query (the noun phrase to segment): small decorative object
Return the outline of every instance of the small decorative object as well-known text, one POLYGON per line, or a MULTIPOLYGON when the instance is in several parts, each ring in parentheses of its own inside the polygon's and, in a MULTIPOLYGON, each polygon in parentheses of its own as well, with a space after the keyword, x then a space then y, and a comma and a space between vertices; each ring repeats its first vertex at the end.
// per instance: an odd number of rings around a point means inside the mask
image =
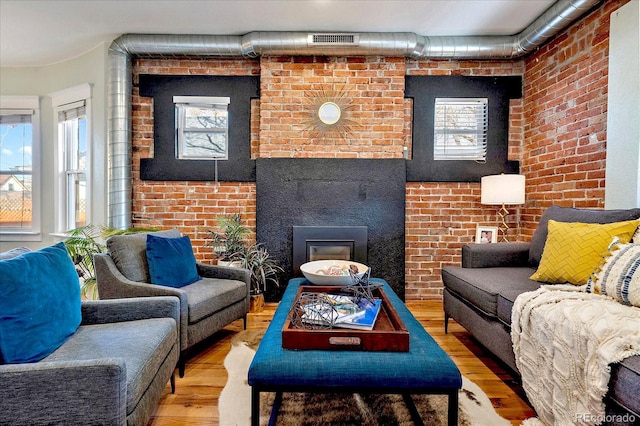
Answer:
POLYGON ((322 293, 302 293, 292 307, 289 314, 289 318, 293 327, 297 328, 314 329, 331 329, 337 316, 337 312, 329 300, 325 297, 326 295, 322 293))
POLYGON ((501 241, 508 242, 507 235, 509 227, 506 222, 506 216, 510 213, 504 205, 517 205, 524 204, 525 200, 525 179, 524 175, 512 174, 502 174, 498 175, 485 176, 481 178, 481 204, 492 205, 501 205, 498 214, 500 222, 501 241))
POLYGON ((305 126, 305 130, 309 131, 312 138, 327 137, 344 137, 359 125, 357 121, 351 118, 351 111, 354 107, 345 84, 341 87, 336 89, 334 85, 330 88, 324 87, 317 91, 307 92, 304 99, 310 114, 307 119, 302 122, 305 126))
POLYGON ((497 243, 498 227, 484 226, 477 226, 476 233, 475 242, 479 244, 493 243, 497 243))
POLYGON ((382 284, 374 283, 369 283, 371 268, 368 268, 364 274, 359 274, 355 271, 350 270, 350 274, 353 284, 346 289, 354 295, 358 300, 362 299, 366 299, 372 302, 374 301, 373 289, 382 288, 382 284))

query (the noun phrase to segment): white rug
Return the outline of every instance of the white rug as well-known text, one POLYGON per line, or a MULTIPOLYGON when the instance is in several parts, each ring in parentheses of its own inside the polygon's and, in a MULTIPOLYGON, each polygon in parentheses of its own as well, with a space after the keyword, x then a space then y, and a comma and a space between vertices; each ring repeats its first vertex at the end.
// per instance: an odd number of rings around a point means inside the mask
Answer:
MULTIPOLYGON (((223 362, 229 377, 219 399, 220 426, 242 426, 250 424, 251 393, 247 381, 247 372, 256 350, 251 347, 256 347, 262 334, 258 332, 249 330, 240 333, 234 339, 231 350, 223 362)), ((495 411, 487 395, 474 383, 463 376, 463 387, 459 393, 460 425, 477 426, 503 426, 512 425, 509 421, 499 416, 495 411)), ((446 406, 447 398, 443 396, 416 395, 414 401, 425 423, 431 426, 446 424, 446 406)), ((278 424, 306 424, 312 420, 294 412, 301 407, 285 407, 289 403, 290 405, 308 403, 317 394, 284 394, 278 424), (287 419, 287 412, 291 413, 287 419)), ((362 396, 354 396, 354 405, 348 405, 349 409, 359 411, 362 419, 370 419, 371 424, 377 424, 381 421, 367 409, 366 405, 377 404, 383 396, 373 399, 362 396)), ((394 399, 393 406, 387 411, 391 412, 398 411, 397 416, 399 420, 391 424, 412 424, 409 417, 406 423, 408 413, 400 396, 393 396, 385 400, 384 404, 391 404, 390 400, 394 399)), ((273 396, 266 394, 261 401, 261 424, 266 424, 273 396)), ((346 400, 352 396, 340 398, 329 397, 334 401, 339 399, 346 400)), ((309 407, 304 407, 304 415, 316 415, 308 413, 309 407)), ((339 420, 344 423, 344 417, 339 420)))

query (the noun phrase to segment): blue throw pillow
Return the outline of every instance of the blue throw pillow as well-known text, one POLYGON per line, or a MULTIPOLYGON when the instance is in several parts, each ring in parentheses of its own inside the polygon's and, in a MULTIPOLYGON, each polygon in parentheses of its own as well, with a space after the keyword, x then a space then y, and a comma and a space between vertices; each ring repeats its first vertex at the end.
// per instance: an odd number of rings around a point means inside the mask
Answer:
POLYGON ((63 242, 51 246, 35 251, 25 253, 14 258, 0 261, 0 358, 3 363, 22 363, 39 361, 57 349, 71 335, 75 332, 81 321, 81 303, 79 278, 63 242))
POLYGON ((202 279, 197 273, 196 262, 189 236, 185 236, 178 238, 164 238, 148 234, 147 237, 146 248, 147 260, 151 279, 151 283, 156 284, 179 288, 195 282, 202 279))

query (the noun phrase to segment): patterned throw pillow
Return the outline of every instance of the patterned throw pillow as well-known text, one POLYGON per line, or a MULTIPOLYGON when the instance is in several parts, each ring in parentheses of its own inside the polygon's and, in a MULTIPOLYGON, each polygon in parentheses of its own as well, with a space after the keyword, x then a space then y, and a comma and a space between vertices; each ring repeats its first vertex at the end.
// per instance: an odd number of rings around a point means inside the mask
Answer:
POLYGON ((593 273, 590 278, 586 288, 587 292, 606 295, 626 305, 631 305, 640 307, 640 244, 624 244, 614 241, 609 251, 601 264, 593 273))
POLYGON ((587 284, 589 278, 593 271, 599 264, 604 253, 614 237, 618 237, 621 243, 628 243, 631 239, 638 226, 639 220, 635 220, 603 224, 593 224, 573 222, 569 223, 549 220, 549 230, 539 267, 535 273, 529 278, 533 280, 550 283, 569 283, 577 285, 587 284))

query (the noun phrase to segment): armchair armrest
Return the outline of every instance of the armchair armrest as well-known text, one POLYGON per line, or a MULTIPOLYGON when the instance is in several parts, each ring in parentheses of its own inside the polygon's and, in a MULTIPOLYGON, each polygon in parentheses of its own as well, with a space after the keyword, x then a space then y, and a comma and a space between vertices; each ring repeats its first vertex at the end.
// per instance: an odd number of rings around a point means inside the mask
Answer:
POLYGON ((187 334, 188 318, 188 299, 185 291, 179 288, 175 288, 147 283, 142 283, 129 280, 119 271, 112 258, 107 254, 102 253, 94 255, 94 265, 96 274, 98 289, 98 293, 101 299, 112 299, 144 297, 165 296, 173 296, 179 298, 180 310, 179 332, 181 345, 181 350, 186 349, 188 338, 187 334))
POLYGON ((514 242, 512 243, 471 244, 468 244, 462 247, 462 267, 467 268, 509 267, 514 267, 527 266, 528 262, 530 242, 514 242))
POLYGON ((152 318, 160 318, 167 317, 174 318, 177 325, 180 324, 180 313, 179 300, 175 297, 161 296, 163 297, 151 297, 104 300, 88 300, 82 302, 82 324, 100 324, 129 321, 152 318))
POLYGON ((205 264, 196 261, 197 270, 198 274, 203 277, 236 280, 241 281, 250 282, 250 273, 249 269, 205 264))
POLYGON ((0 365, 0 409, 3 424, 59 424, 72 425, 89 424, 116 425, 120 426, 126 422, 126 369, 124 361, 114 358, 106 358, 97 360, 85 360, 69 362, 46 362, 0 365))

